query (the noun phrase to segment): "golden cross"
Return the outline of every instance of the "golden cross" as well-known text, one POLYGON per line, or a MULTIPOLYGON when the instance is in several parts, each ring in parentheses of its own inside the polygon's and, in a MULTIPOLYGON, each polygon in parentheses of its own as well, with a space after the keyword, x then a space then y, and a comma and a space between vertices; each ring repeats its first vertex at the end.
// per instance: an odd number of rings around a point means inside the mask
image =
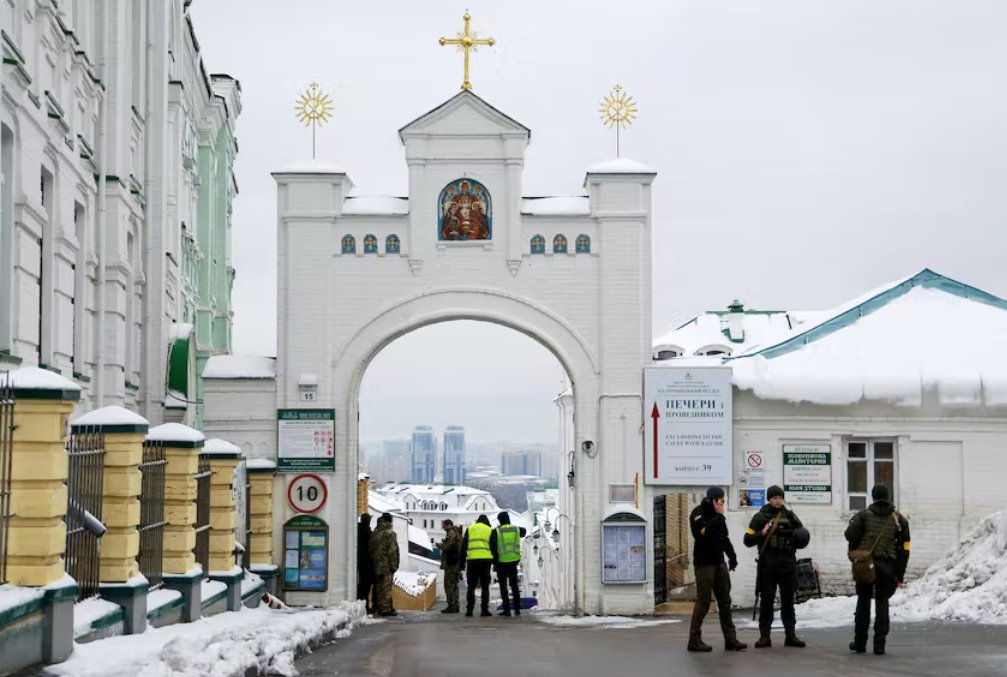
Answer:
POLYGON ((464 31, 458 34, 456 39, 440 38, 439 43, 442 46, 450 44, 458 45, 460 50, 464 51, 464 81, 460 88, 464 90, 471 90, 472 86, 469 80, 470 66, 470 51, 477 51, 477 46, 482 45, 493 46, 495 42, 494 38, 482 39, 477 39, 476 34, 470 32, 470 23, 471 17, 467 10, 464 16, 464 31))

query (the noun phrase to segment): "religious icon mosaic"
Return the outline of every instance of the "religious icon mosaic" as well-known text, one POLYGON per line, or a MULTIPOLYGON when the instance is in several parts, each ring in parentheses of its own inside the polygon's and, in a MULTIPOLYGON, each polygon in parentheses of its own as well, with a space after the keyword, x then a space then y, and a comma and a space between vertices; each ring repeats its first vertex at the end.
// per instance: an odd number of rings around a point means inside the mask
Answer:
POLYGON ((462 178, 450 183, 441 191, 438 210, 438 239, 444 241, 490 240, 492 233, 492 207, 490 194, 482 184, 474 180, 462 178))
POLYGON ((363 242, 364 244, 364 254, 376 254, 378 251, 378 241, 375 235, 371 234, 367 234, 364 238, 363 242))

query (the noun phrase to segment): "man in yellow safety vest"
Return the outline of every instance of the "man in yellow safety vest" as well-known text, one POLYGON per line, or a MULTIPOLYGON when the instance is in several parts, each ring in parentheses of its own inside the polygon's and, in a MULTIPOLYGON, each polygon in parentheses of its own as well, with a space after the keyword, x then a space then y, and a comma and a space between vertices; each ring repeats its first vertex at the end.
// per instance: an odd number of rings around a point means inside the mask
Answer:
POLYGON ((521 615, 521 600, 518 579, 518 566, 521 560, 521 539, 526 535, 526 528, 510 524, 509 512, 503 511, 498 514, 499 527, 493 531, 490 540, 490 548, 496 568, 503 604, 502 616, 511 616, 512 605, 514 615, 521 615), (508 582, 513 598, 513 605, 508 596, 508 582))
POLYGON ((464 536, 461 549, 462 555, 461 565, 466 567, 466 582, 467 588, 466 595, 467 607, 466 616, 472 617, 475 603, 475 588, 477 584, 481 586, 481 616, 491 616, 489 609, 489 593, 491 570, 493 555, 489 545, 492 532, 488 518, 484 515, 479 515, 476 522, 468 527, 464 536))

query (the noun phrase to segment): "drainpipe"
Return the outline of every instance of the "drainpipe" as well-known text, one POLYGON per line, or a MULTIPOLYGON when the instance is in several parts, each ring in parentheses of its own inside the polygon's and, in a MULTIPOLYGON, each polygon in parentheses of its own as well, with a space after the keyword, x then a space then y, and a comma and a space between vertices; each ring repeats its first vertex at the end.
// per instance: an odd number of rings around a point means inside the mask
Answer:
POLYGON ((98 175, 96 221, 96 244, 98 263, 97 277, 96 348, 96 365, 95 408, 102 408, 105 403, 105 368, 106 282, 106 256, 105 247, 106 195, 108 108, 109 89, 107 64, 109 59, 110 41, 109 35, 111 31, 107 13, 103 12, 102 58, 98 68, 102 83, 105 87, 100 106, 100 117, 98 147, 98 175))

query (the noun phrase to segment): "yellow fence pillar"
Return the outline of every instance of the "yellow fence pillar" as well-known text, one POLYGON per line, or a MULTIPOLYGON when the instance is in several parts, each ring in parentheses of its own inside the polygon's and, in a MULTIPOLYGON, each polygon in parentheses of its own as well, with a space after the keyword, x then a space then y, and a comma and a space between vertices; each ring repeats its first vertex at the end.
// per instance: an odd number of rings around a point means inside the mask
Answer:
POLYGON ((356 515, 357 517, 367 512, 369 507, 369 499, 368 495, 369 489, 369 476, 362 473, 358 479, 357 492, 357 506, 356 515))
POLYGON ((273 553, 273 484, 276 471, 274 462, 264 459, 252 459, 247 462, 246 467, 251 487, 251 495, 248 507, 251 525, 251 536, 245 546, 250 549, 251 570, 263 578, 269 591, 275 595, 278 591, 278 577, 279 569, 274 562, 273 553))
POLYGON ((22 368, 0 377, 3 383, 10 382, 14 391, 14 425, 11 464, 11 496, 7 554, 7 577, 9 583, 24 586, 44 586, 59 580, 64 574, 63 556, 66 540, 66 528, 63 519, 66 513, 68 459, 65 447, 67 439, 67 421, 80 394, 80 386, 53 372, 35 368, 22 368))
MULTIPOLYGON (((238 611, 241 606, 241 585, 244 575, 242 567, 235 562, 235 548, 238 506, 238 492, 243 494, 245 490, 244 475, 236 472, 244 457, 237 446, 221 439, 214 438, 206 441, 203 451, 204 458, 208 461, 211 473, 210 506, 209 567, 208 576, 214 580, 223 582, 227 585, 226 602, 228 611, 238 611)), ((244 530, 243 522, 239 527, 244 530)))
POLYGON ((166 423, 151 429, 146 437, 147 441, 158 441, 164 445, 165 469, 163 550, 163 576, 165 587, 183 592, 182 621, 189 622, 199 618, 201 611, 201 583, 204 573, 196 567, 194 549, 196 542, 195 524, 196 514, 197 482, 195 476, 199 468, 199 459, 205 440, 203 433, 178 423, 166 423))

